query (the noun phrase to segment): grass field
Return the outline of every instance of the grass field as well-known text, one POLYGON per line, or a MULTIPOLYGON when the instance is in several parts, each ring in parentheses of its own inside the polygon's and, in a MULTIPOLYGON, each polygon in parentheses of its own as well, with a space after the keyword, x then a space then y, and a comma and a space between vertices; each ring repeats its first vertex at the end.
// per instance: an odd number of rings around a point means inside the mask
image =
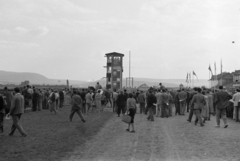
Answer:
POLYGON ((86 117, 86 123, 83 123, 80 119, 76 114, 74 115, 73 122, 69 122, 70 106, 65 106, 64 108, 60 109, 57 115, 56 115, 48 110, 44 110, 40 112, 31 112, 25 113, 22 117, 20 122, 26 132, 28 136, 24 138, 20 134, 17 130, 13 136, 8 136, 12 122, 11 120, 5 120, 4 125, 4 133, 0 135, 0 161, 43 161, 41 160, 47 161, 47 160, 51 161, 60 160, 67 157, 71 151, 73 151, 75 147, 81 145, 83 148, 87 140, 91 140, 92 137, 103 127, 106 122, 114 116, 113 112, 93 113, 87 116, 86 117))

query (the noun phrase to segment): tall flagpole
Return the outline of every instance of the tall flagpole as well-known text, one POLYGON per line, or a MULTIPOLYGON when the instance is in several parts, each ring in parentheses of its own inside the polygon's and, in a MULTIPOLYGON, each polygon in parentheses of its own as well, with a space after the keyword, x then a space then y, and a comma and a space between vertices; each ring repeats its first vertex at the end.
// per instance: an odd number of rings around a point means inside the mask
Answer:
POLYGON ((131 80, 131 77, 130 79, 131 76, 131 72, 130 74, 131 70, 131 51, 129 51, 129 88, 131 88, 130 84, 131 80))

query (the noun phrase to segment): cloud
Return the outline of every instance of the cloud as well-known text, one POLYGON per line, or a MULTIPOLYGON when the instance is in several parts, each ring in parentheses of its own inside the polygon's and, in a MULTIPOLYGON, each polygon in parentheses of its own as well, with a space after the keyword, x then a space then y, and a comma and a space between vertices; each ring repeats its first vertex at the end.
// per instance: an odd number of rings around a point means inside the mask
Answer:
POLYGON ((41 37, 47 35, 47 34, 49 31, 49 29, 48 28, 44 26, 41 26, 37 28, 36 31, 38 36, 41 37))
POLYGON ((0 34, 3 35, 10 35, 11 33, 11 31, 7 29, 0 29, 0 34))
POLYGON ((12 41, 0 40, 0 49, 3 48, 16 49, 14 48, 21 49, 29 49, 41 46, 39 44, 31 42, 16 42, 12 41))
POLYGON ((29 30, 23 27, 19 27, 19 26, 15 28, 14 27, 14 31, 18 34, 26 34, 29 30))

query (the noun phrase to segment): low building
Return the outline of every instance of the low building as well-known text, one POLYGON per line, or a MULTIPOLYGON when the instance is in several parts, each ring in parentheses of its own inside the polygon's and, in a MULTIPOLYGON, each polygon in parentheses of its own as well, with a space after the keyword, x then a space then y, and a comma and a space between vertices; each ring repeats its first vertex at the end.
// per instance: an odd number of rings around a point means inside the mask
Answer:
POLYGON ((232 73, 233 77, 233 87, 240 87, 240 70, 236 70, 232 73))
POLYGON ((147 90, 151 87, 147 86, 149 85, 143 84, 141 85, 137 88, 137 89, 141 91, 145 91, 143 92, 149 91, 147 90))
POLYGON ((221 73, 223 74, 219 74, 216 76, 217 75, 212 75, 211 80, 210 78, 211 83, 211 87, 219 87, 217 86, 222 85, 226 87, 227 88, 232 88, 233 86, 233 81, 234 77, 232 73, 226 72, 221 73))

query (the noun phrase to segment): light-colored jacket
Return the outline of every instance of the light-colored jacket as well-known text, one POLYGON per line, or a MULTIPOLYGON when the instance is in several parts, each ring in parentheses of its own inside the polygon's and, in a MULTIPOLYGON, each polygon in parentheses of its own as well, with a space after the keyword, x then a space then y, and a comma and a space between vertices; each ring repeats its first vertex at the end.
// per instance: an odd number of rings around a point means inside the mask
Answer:
POLYGON ((161 100, 162 93, 158 92, 159 93, 155 94, 155 96, 157 100, 157 104, 162 104, 162 98, 161 100))
POLYGON ((87 93, 85 97, 86 103, 92 103, 92 95, 89 93, 87 93))
POLYGON ((238 106, 238 102, 240 102, 240 92, 238 92, 234 94, 232 100, 233 98, 234 104, 234 106, 238 106))
POLYGON ((19 93, 18 93, 14 95, 11 105, 10 111, 10 115, 15 114, 20 114, 24 113, 24 97, 19 93))

